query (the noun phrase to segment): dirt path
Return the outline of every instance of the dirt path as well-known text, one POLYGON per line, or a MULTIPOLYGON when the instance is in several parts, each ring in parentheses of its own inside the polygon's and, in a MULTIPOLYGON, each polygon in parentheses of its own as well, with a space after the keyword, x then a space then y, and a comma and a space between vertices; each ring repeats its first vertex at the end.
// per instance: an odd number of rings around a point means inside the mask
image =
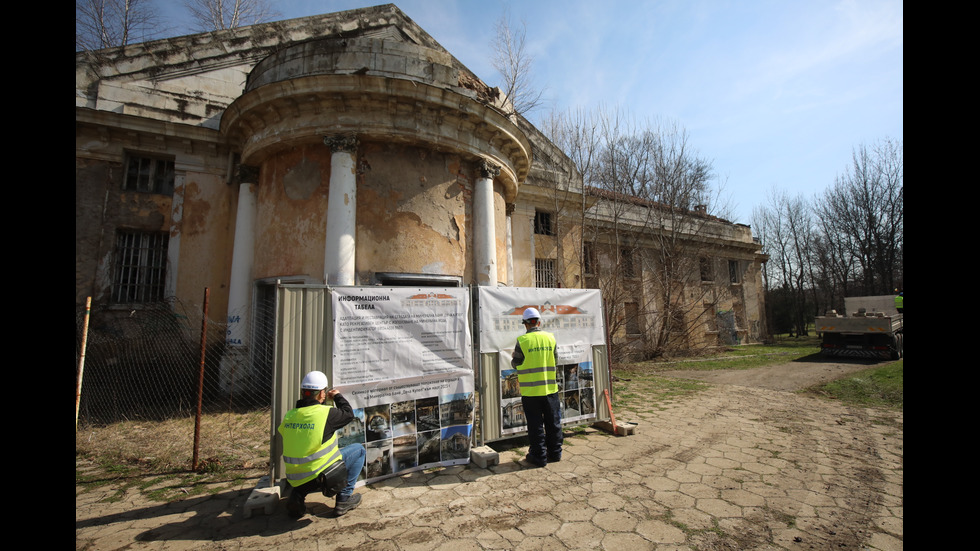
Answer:
POLYGON ((647 402, 642 391, 618 404, 621 419, 637 423, 637 434, 619 438, 594 429, 567 435, 562 461, 534 470, 518 462, 527 448, 501 451, 499 463, 484 470, 471 464, 416 472, 361 488, 363 506, 342 518, 332 518, 332 501, 318 496, 309 500, 310 514, 299 521, 289 520, 280 505, 272 514, 243 515, 255 479, 243 479, 240 487, 166 503, 150 501, 138 487, 117 498, 111 485, 82 493, 76 485, 76 550, 93 551, 181 551, 187 549, 254 551, 269 549, 375 549, 435 551, 478 551, 490 549, 539 549, 573 551, 597 549, 730 551, 736 549, 807 551, 818 549, 896 551, 903 549, 903 412, 855 407, 792 392, 870 366, 862 362, 804 361, 757 369, 718 371, 674 371, 667 375, 713 382, 711 387, 660 405, 647 402))

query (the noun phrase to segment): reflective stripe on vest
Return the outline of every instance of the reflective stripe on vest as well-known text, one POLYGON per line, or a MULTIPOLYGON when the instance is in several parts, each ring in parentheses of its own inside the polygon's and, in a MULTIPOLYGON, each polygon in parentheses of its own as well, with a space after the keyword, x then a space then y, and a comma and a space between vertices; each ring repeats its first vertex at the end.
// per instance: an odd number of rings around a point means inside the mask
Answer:
POLYGON ((327 417, 331 407, 319 404, 291 410, 286 414, 278 429, 283 438, 283 459, 285 463, 286 478, 292 486, 298 486, 312 480, 328 467, 342 458, 335 433, 326 442, 322 442, 327 417))
POLYGON ((558 392, 554 352, 555 340, 552 334, 542 331, 533 331, 518 337, 518 342, 524 355, 524 362, 517 367, 518 379, 522 396, 544 396, 558 392))

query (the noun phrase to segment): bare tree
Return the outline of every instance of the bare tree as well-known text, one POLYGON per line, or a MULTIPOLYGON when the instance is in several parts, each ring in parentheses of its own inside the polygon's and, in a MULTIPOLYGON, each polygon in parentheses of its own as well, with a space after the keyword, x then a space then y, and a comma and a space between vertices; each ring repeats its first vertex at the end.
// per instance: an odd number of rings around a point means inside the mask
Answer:
POLYGON ((767 319, 785 321, 776 331, 791 329, 804 335, 812 313, 820 313, 826 309, 842 307, 845 296, 889 294, 903 283, 904 226, 903 181, 903 147, 901 142, 885 139, 870 146, 860 146, 853 151, 851 163, 826 192, 810 201, 773 190, 768 205, 755 208, 752 224, 763 241, 763 251, 770 256, 766 271, 767 305, 781 310, 770 315, 767 319))
POLYGON ((639 124, 620 109, 554 114, 542 125, 552 142, 563 149, 583 180, 581 212, 582 251, 580 257, 585 286, 602 288, 610 333, 628 335, 629 345, 617 344, 616 356, 639 352, 647 356, 699 345, 692 338, 702 326, 714 322, 714 306, 722 297, 717 296, 715 286, 701 284, 704 264, 710 264, 716 252, 711 250, 708 228, 719 221, 707 213, 714 199, 712 164, 691 148, 687 133, 674 123, 639 124))
POLYGON ((818 206, 826 238, 847 247, 838 253, 851 261, 855 271, 841 273, 843 286, 849 285, 848 280, 857 281, 863 294, 889 294, 897 286, 902 286, 904 242, 904 179, 903 143, 884 138, 870 146, 862 145, 853 152, 851 165, 837 178, 836 184, 824 194, 818 206))
POLYGON ((510 104, 511 114, 526 115, 540 106, 542 102, 542 92, 534 87, 532 76, 533 58, 526 48, 526 26, 523 21, 519 29, 512 28, 508 16, 504 13, 495 24, 495 37, 491 45, 493 52, 492 65, 499 72, 503 82, 503 91, 506 102, 510 104))
POLYGON ((769 192, 768 205, 755 208, 753 225, 763 241, 763 252, 769 255, 770 259, 766 266, 766 286, 781 295, 779 300, 773 300, 774 304, 781 304, 785 311, 783 316, 771 316, 772 319, 786 319, 778 330, 789 330, 799 335, 808 334, 808 324, 812 317, 806 305, 811 304, 816 308, 814 254, 818 237, 815 235, 812 204, 801 196, 791 197, 784 192, 774 189, 769 192))
POLYGON ((185 5, 192 15, 196 22, 199 31, 210 31, 236 28, 270 21, 279 16, 279 12, 272 8, 268 0, 185 0, 185 5))
POLYGON ((141 42, 153 38, 159 31, 159 19, 150 0, 76 0, 76 51, 93 50, 127 45, 133 42, 141 42))

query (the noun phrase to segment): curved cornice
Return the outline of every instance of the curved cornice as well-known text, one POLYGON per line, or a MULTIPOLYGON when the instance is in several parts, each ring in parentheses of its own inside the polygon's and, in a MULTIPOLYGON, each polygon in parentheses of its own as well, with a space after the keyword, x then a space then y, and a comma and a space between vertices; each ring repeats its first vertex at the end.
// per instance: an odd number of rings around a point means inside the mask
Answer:
POLYGON ((347 42, 334 40, 304 44, 279 53, 260 63, 250 76, 246 92, 232 103, 221 117, 221 132, 242 149, 242 162, 256 164, 278 151, 298 144, 321 142, 326 135, 355 134, 360 141, 373 140, 424 145, 434 149, 456 153, 473 160, 484 159, 501 166, 499 182, 503 183, 505 200, 512 202, 531 167, 531 149, 529 141, 516 124, 474 91, 460 86, 460 74, 443 64, 451 62, 424 47, 366 39, 347 42))

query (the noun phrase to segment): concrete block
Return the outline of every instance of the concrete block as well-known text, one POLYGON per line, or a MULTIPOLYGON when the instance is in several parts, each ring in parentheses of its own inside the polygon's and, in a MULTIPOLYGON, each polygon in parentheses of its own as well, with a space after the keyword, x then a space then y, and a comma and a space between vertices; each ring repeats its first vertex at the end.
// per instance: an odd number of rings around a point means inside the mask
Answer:
POLYGON ((244 519, 250 518, 253 510, 262 509, 266 515, 271 515, 274 511, 281 497, 282 489, 279 484, 269 486, 269 476, 264 476, 259 481, 247 500, 243 506, 244 519))
POLYGON ((499 454, 488 446, 481 446, 476 448, 471 448, 471 462, 482 468, 486 469, 490 466, 499 464, 499 454))
POLYGON ((636 434, 637 423, 627 422, 617 420, 615 429, 614 429, 611 421, 599 421, 593 424, 593 426, 600 429, 617 435, 628 436, 636 434))

